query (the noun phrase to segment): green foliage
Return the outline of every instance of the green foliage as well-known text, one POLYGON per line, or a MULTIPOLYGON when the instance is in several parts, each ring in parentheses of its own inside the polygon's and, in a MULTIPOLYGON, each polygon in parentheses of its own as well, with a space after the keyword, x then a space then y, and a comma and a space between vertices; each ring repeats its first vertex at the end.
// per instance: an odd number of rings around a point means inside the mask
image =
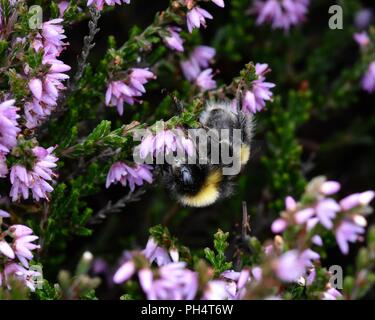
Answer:
POLYGON ((224 233, 220 228, 214 236, 214 247, 215 251, 209 248, 205 248, 204 253, 206 258, 210 263, 214 270, 216 275, 218 275, 232 267, 232 262, 227 262, 226 255, 225 257, 225 252, 228 246, 229 245, 227 241, 230 233, 224 233))
POLYGON ((301 162, 302 149, 296 136, 297 131, 300 125, 304 123, 309 117, 309 112, 312 107, 311 100, 311 93, 307 92, 300 92, 290 91, 287 102, 283 102, 278 96, 270 108, 266 128, 267 132, 266 137, 268 153, 262 160, 263 164, 268 172, 268 179, 271 193, 275 196, 273 202, 270 206, 274 211, 281 211, 284 205, 283 200, 288 194, 300 195, 304 188, 306 182, 304 178, 301 162))

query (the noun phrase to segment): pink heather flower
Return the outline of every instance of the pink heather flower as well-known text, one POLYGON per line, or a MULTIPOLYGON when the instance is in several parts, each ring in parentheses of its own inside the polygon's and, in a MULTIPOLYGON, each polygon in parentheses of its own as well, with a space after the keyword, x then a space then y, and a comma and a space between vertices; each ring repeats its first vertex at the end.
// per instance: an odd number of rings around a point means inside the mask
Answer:
POLYGON ((185 77, 188 81, 195 81, 199 74, 200 74, 201 70, 198 64, 194 60, 190 59, 188 60, 182 61, 180 64, 182 70, 185 77))
MULTIPOLYGON (((32 251, 40 247, 32 242, 38 239, 38 237, 34 235, 32 229, 23 225, 12 225, 6 230, 0 230, 3 235, 10 235, 6 239, 5 236, 0 241, 0 258, 6 266, 0 271, 0 287, 4 284, 9 287, 9 277, 16 275, 18 280, 20 280, 32 290, 34 288, 29 286, 31 278, 38 275, 32 271, 28 270, 29 266, 28 261, 32 259, 33 255, 32 251), (17 263, 16 258, 20 261, 23 266, 17 263)), ((0 218, 7 218, 10 216, 6 211, 0 210, 0 218)))
POLYGON ((22 264, 23 266, 27 268, 29 267, 28 260, 31 260, 33 257, 32 250, 34 250, 40 248, 40 246, 33 243, 32 242, 38 239, 38 237, 34 235, 23 235, 25 236, 16 237, 13 244, 13 249, 18 259, 22 264))
POLYGON ((156 77, 153 73, 146 68, 145 69, 137 68, 132 68, 128 77, 125 81, 113 81, 109 83, 106 94, 106 99, 105 101, 107 106, 116 106, 119 114, 122 115, 123 113, 123 107, 124 103, 132 105, 136 102, 139 102, 138 97, 142 96, 146 91, 144 85, 151 79, 155 79, 156 77))
POLYGON ((132 192, 135 190, 135 185, 139 186, 143 185, 145 181, 151 184, 153 180, 151 171, 152 167, 147 165, 141 164, 137 165, 134 167, 127 166, 125 163, 119 161, 112 165, 109 172, 107 176, 106 184, 106 188, 109 188, 110 185, 120 182, 125 188, 128 184, 132 192))
POLYGON ((354 21, 356 28, 361 29, 359 30, 367 29, 368 27, 371 23, 373 19, 373 13, 371 9, 365 8, 356 13, 355 17, 355 21, 354 21))
POLYGON ((37 126, 50 115, 56 106, 60 91, 66 89, 62 82, 70 78, 63 72, 69 71, 71 68, 67 65, 56 59, 51 56, 45 56, 42 63, 50 66, 49 71, 42 80, 40 79, 34 78, 29 81, 29 88, 33 95, 33 100, 25 104, 26 127, 30 128, 34 128, 37 126))
POLYGON ((306 278, 306 285, 308 286, 312 285, 316 278, 316 271, 315 267, 312 267, 309 271, 309 273, 307 277, 306 278))
POLYGON ((189 137, 186 137, 181 129, 175 129, 173 130, 162 130, 157 132, 155 136, 150 133, 143 138, 140 145, 139 150, 140 155, 141 159, 146 159, 150 155, 155 157, 161 154, 167 155, 173 153, 178 149, 185 154, 185 153, 190 156, 192 155, 195 149, 194 145, 192 141, 189 137))
POLYGON ((288 251, 281 256, 275 263, 277 276, 282 280, 288 282, 293 282, 297 281, 300 277, 304 275, 307 267, 312 267, 312 260, 316 260, 320 258, 319 254, 318 254, 310 249, 307 249, 301 253, 296 250, 292 250, 288 251))
POLYGON ((176 137, 175 133, 171 130, 162 130, 157 133, 155 137, 155 153, 156 155, 160 153, 165 154, 173 153, 177 148, 176 137))
POLYGON ((193 51, 188 60, 182 61, 180 64, 185 78, 191 82, 195 82, 196 85, 203 91, 210 90, 216 87, 216 81, 213 80, 212 69, 201 69, 206 68, 210 65, 209 64, 213 59, 217 51, 214 48, 206 46, 197 46, 193 51))
POLYGON ((108 88, 106 94, 106 106, 116 106, 119 114, 122 115, 123 113, 123 106, 125 102, 131 105, 135 103, 134 97, 141 95, 132 89, 122 81, 114 81, 109 83, 108 88))
POLYGON ((12 197, 12 201, 17 201, 21 196, 26 200, 29 196, 29 189, 31 189, 34 199, 38 201, 43 198, 48 199, 48 194, 53 191, 53 187, 46 181, 52 182, 54 177, 56 176, 52 169, 56 167, 57 157, 53 155, 54 147, 46 149, 42 147, 34 147, 32 150, 35 157, 35 162, 32 170, 28 172, 23 165, 17 164, 13 165, 11 169, 10 178, 12 185, 10 196, 12 197))
POLYGON ((320 255, 317 253, 310 249, 307 249, 302 252, 300 257, 304 262, 306 266, 307 267, 311 267, 313 266, 313 262, 312 261, 321 259, 320 258, 320 255))
POLYGON ((205 19, 213 19, 213 17, 210 13, 203 9, 198 6, 197 6, 188 11, 187 16, 187 23, 188 29, 190 33, 196 28, 200 28, 201 26, 206 27, 206 23, 205 19))
POLYGON ((293 197, 289 196, 285 198, 285 206, 287 211, 291 211, 292 212, 296 210, 297 208, 297 204, 293 197))
POLYGON ((197 46, 193 51, 190 57, 191 60, 195 61, 198 66, 202 68, 207 68, 212 60, 213 60, 216 54, 216 49, 208 46, 197 46))
POLYGON ((49 71, 42 80, 40 79, 34 78, 29 81, 29 88, 33 95, 33 100, 25 104, 26 126, 31 129, 36 127, 52 113, 56 106, 60 91, 66 89, 62 82, 70 78, 64 72, 71 70, 69 66, 56 59, 44 59, 44 63, 50 65, 49 71))
POLYGON ((295 213, 295 220, 297 223, 298 224, 303 224, 307 222, 314 214, 314 209, 310 208, 305 208, 295 213))
POLYGON ((259 25, 267 23, 271 24, 272 28, 276 29, 280 29, 289 30, 293 26, 300 24, 305 20, 308 12, 309 0, 256 0, 252 9, 251 12, 257 14, 257 18, 256 23, 259 25))
POLYGON ((35 98, 40 100, 42 97, 43 89, 43 85, 41 80, 36 78, 34 78, 29 81, 29 86, 30 90, 33 94, 35 98))
POLYGON ((313 229, 319 222, 319 219, 317 217, 313 217, 309 219, 306 223, 306 227, 307 231, 309 231, 313 229))
POLYGON ((33 270, 29 270, 16 263, 10 263, 5 266, 3 273, 0 272, 0 287, 4 282, 8 288, 8 289, 12 289, 11 288, 9 284, 11 281, 9 280, 13 277, 19 281, 20 281, 26 286, 30 289, 30 291, 34 292, 36 288, 35 285, 36 280, 40 277, 41 277, 41 273, 38 272, 33 270))
POLYGON ((231 297, 230 296, 227 290, 227 283, 226 281, 218 280, 213 280, 208 282, 205 289, 204 290, 202 300, 227 300, 231 297))
POLYGON ((165 43, 170 49, 182 52, 184 51, 183 43, 183 39, 181 37, 179 33, 181 30, 180 28, 176 27, 169 27, 167 30, 169 34, 168 36, 167 36, 163 39, 165 43))
POLYGON ((226 287, 229 297, 230 300, 237 300, 242 298, 245 294, 245 288, 246 284, 250 281, 250 272, 248 269, 244 269, 240 272, 237 272, 233 270, 229 270, 225 271, 221 274, 221 277, 225 279, 227 281, 227 285, 226 287))
POLYGON ((189 155, 187 156, 192 156, 195 150, 195 147, 193 142, 190 137, 191 136, 186 137, 182 129, 177 128, 172 131, 175 133, 175 141, 177 146, 177 150, 179 150, 183 153, 189 155))
POLYGON ((336 300, 342 298, 342 295, 337 289, 333 288, 329 288, 325 293, 324 291, 322 300, 336 300))
POLYGON ((19 238, 33 234, 33 230, 30 228, 24 225, 12 225, 9 229, 9 231, 12 237, 17 238, 19 238))
POLYGON ((67 44, 63 42, 66 38, 65 32, 63 27, 61 23, 63 22, 63 18, 57 18, 59 19, 54 19, 43 23, 42 27, 41 32, 34 41, 33 46, 36 51, 39 51, 40 47, 42 46, 46 55, 52 55, 57 56, 63 51, 67 44))
POLYGON ((69 1, 61 1, 58 5, 60 16, 61 17, 62 17, 67 9, 68 9, 69 5, 69 1))
POLYGON ((10 259, 14 259, 15 258, 15 254, 11 246, 5 240, 1 240, 0 243, 0 253, 1 253, 10 259))
POLYGON ((163 266, 158 269, 158 275, 154 278, 151 271, 147 271, 144 273, 139 273, 140 282, 143 289, 147 296, 147 300, 191 300, 195 298, 198 288, 198 274, 186 268, 186 263, 182 262, 178 262, 176 263, 171 263, 163 266))
POLYGON ((255 280, 259 282, 260 281, 262 280, 263 274, 263 270, 259 267, 253 267, 251 271, 252 274, 255 280))
POLYGON ((116 272, 113 278, 114 283, 120 284, 121 283, 125 282, 131 278, 134 274, 136 272, 136 268, 134 263, 132 260, 124 263, 116 272))
POLYGON ((2 178, 6 177, 8 173, 8 169, 6 161, 6 158, 4 154, 0 153, 0 178, 2 178))
POLYGON ((323 242, 322 238, 318 235, 314 235, 312 238, 312 243, 318 246, 323 246, 323 242))
POLYGON ((213 2, 218 6, 224 8, 225 6, 224 0, 212 0, 212 2, 213 2))
POLYGON ((87 5, 88 6, 95 5, 96 8, 101 11, 102 9, 103 11, 104 4, 108 5, 109 6, 115 6, 116 4, 120 5, 123 3, 129 4, 130 2, 130 0, 88 0, 87 5))
POLYGON ((9 213, 5 211, 0 209, 0 218, 9 218, 10 216, 10 214, 9 213))
MULTIPOLYGON (((14 105, 15 100, 7 100, 0 103, 0 155, 5 155, 10 152, 10 151, 17 143, 17 134, 21 131, 18 125, 17 119, 21 118, 17 113, 19 109, 14 105)), ((5 173, 4 166, 2 172, 5 173)))
POLYGON ((332 220, 336 217, 336 213, 340 211, 341 209, 339 205, 335 200, 331 199, 324 199, 320 201, 316 207, 315 212, 316 210, 316 215, 322 225, 327 229, 332 229, 333 225, 333 224, 332 220))
POLYGON ((2 11, 1 6, 0 9, 0 39, 1 37, 1 33, 4 26, 2 11))
POLYGON ((264 109, 267 101, 272 101, 273 94, 270 89, 276 86, 274 84, 269 82, 265 82, 265 74, 270 71, 268 64, 261 64, 257 63, 255 67, 255 72, 257 76, 257 80, 252 81, 252 86, 245 94, 243 100, 243 104, 242 111, 246 113, 255 113, 264 109))
POLYGON ((153 157, 155 150, 155 136, 151 133, 150 133, 143 137, 141 143, 139 147, 139 154, 141 159, 146 159, 149 154, 151 154, 153 157))
POLYGON ((212 90, 212 89, 216 88, 216 81, 211 78, 213 78, 212 69, 206 69, 199 74, 196 80, 196 84, 201 90, 202 91, 212 90))
POLYGON ((365 31, 359 33, 355 33, 353 37, 355 41, 356 41, 361 48, 363 48, 369 45, 370 41, 370 39, 367 32, 365 31))
POLYGON ((363 226, 360 226, 356 224, 349 221, 343 221, 336 230, 335 232, 336 238, 337 243, 342 253, 345 255, 349 253, 349 242, 354 243, 363 239, 361 235, 364 234, 365 230, 363 226))
POLYGON ((152 237, 147 241, 146 247, 142 252, 147 259, 148 259, 150 263, 156 262, 159 267, 173 262, 178 262, 179 259, 178 250, 177 253, 173 250, 168 253, 166 249, 162 247, 158 246, 158 245, 152 237))
POLYGON ((287 228, 288 224, 289 223, 285 220, 281 218, 279 218, 274 221, 271 226, 271 229, 273 233, 281 233, 287 228))
POLYGON ((341 186, 340 183, 339 183, 335 181, 326 181, 321 185, 320 190, 320 192, 325 195, 332 195, 336 193, 340 190, 341 186))
MULTIPOLYGON (((42 64, 49 67, 47 72, 43 77, 37 78, 33 78, 29 80, 29 88, 33 96, 32 100, 25 103, 24 110, 25 108, 26 127, 31 129, 36 127, 50 115, 56 106, 60 91, 66 89, 62 82, 70 78, 64 73, 72 69, 57 58, 68 44, 62 42, 66 37, 64 34, 64 30, 62 25, 63 19, 54 19, 44 23, 41 31, 34 39, 32 45, 35 51, 43 51, 43 57, 42 64)), ((25 66, 25 73, 29 75, 29 67, 25 66)))
POLYGON ((341 200, 340 203, 342 210, 347 211, 348 211, 358 206, 366 206, 373 200, 375 196, 375 192, 370 190, 371 191, 367 191, 360 193, 356 193, 348 196, 341 200))
POLYGON ((305 265, 300 258, 300 253, 296 250, 292 250, 283 254, 278 260, 276 266, 277 266, 276 273, 279 278, 284 281, 291 282, 295 281, 303 275, 305 271, 305 265))
POLYGON ((375 61, 369 65, 369 66, 367 71, 362 79, 362 88, 369 93, 375 93, 375 61))

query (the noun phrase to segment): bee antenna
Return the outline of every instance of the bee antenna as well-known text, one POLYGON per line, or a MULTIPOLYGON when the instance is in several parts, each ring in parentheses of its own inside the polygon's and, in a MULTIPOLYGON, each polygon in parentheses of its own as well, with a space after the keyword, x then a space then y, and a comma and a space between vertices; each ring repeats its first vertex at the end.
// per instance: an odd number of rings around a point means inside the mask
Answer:
POLYGON ((170 92, 165 88, 164 88, 161 90, 162 94, 167 95, 171 98, 174 104, 178 111, 183 112, 184 110, 183 104, 175 95, 170 92))

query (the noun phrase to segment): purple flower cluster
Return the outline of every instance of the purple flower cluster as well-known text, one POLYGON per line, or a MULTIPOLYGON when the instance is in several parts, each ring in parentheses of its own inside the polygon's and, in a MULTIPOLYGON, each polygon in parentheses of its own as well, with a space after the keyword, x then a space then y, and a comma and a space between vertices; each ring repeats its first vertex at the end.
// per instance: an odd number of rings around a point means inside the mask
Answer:
POLYGON ((368 33, 365 31, 361 31, 363 32, 355 33, 353 37, 354 39, 358 44, 361 48, 363 48, 367 47, 370 43, 370 39, 368 33))
POLYGON ((171 250, 169 255, 166 249, 159 247, 154 239, 150 238, 145 249, 140 253, 131 254, 129 258, 116 272, 113 278, 115 283, 122 283, 128 280, 137 272, 139 281, 142 289, 146 295, 148 300, 193 300, 198 290, 198 274, 186 268, 186 262, 178 262, 178 250, 171 250), (148 262, 143 266, 138 266, 135 261, 137 254, 141 255, 148 262), (151 269, 150 265, 155 260, 159 267, 156 271, 151 269))
POLYGON ((34 199, 38 201, 41 199, 48 199, 48 194, 53 191, 53 187, 50 184, 56 176, 53 170, 56 166, 58 159, 53 153, 55 147, 51 147, 47 149, 37 146, 32 149, 34 160, 33 168, 29 170, 22 164, 16 164, 11 167, 10 178, 12 185, 10 193, 13 202, 21 198, 28 199, 29 197, 29 190, 31 190, 34 199))
POLYGON ((41 247, 33 242, 39 238, 33 234, 33 230, 26 226, 22 225, 12 225, 4 230, 2 230, 2 219, 7 218, 11 217, 6 211, 0 210, 0 228, 1 233, 0 240, 0 254, 1 260, 4 265, 0 274, 0 286, 5 285, 9 287, 10 278, 14 277, 24 283, 31 291, 35 291, 34 278, 40 276, 40 273, 29 269, 29 261, 33 259, 33 255, 32 251, 41 247), (8 237, 11 241, 11 242, 5 238, 8 237))
POLYGON ((208 68, 210 63, 213 59, 215 57, 216 51, 214 48, 206 46, 199 46, 194 49, 189 58, 189 59, 181 62, 181 67, 184 75, 186 79, 195 84, 203 91, 210 90, 216 88, 216 82, 213 78, 213 70, 210 68, 208 68))
MULTIPOLYGON (((251 278, 250 269, 243 269, 242 271, 238 272, 231 270, 224 271, 221 276, 225 281, 225 289, 228 295, 227 300, 237 300, 242 299, 246 292, 246 285, 250 282, 251 278)), ((256 276, 254 278, 259 280, 258 276, 262 277, 256 272, 260 270, 258 268, 254 268, 256 276)), ((205 296, 207 299, 210 298, 208 291, 205 296)), ((210 293, 215 292, 211 287, 210 293)), ((254 275, 254 270, 253 273, 254 275)))
POLYGON ((260 111, 264 109, 267 101, 272 101, 273 94, 270 89, 274 88, 276 84, 265 81, 265 76, 270 70, 267 64, 261 64, 257 63, 255 66, 255 72, 257 79, 252 82, 250 89, 246 91, 243 98, 242 107, 242 111, 246 113, 255 113, 260 111))
MULTIPOLYGON (((364 228, 367 223, 365 218, 361 215, 362 209, 369 205, 375 196, 375 191, 368 191, 347 196, 338 203, 332 198, 326 197, 337 193, 340 189, 340 184, 335 181, 325 181, 319 184, 319 188, 315 192, 316 200, 313 204, 306 207, 299 204, 291 197, 286 197, 286 211, 282 213, 282 217, 274 221, 271 228, 274 233, 282 233, 290 224, 305 225, 308 231, 312 230, 318 223, 328 230, 334 230, 339 248, 343 254, 348 254, 349 250, 349 242, 353 243, 362 239, 361 235, 365 232, 364 228)), ((318 234, 312 238, 312 242, 317 245, 323 245, 322 240, 318 234)))
POLYGON ((109 6, 115 6, 116 4, 120 5, 124 3, 129 4, 130 2, 130 0, 88 0, 87 5, 87 6, 91 6, 94 5, 99 11, 103 10, 104 4, 108 5, 109 6))
MULTIPOLYGON (((155 274, 150 268, 143 268, 138 271, 138 276, 140 284, 148 300, 191 300, 195 297, 198 287, 198 277, 196 273, 186 268, 186 263, 182 262, 173 262, 160 267, 155 274)), ((137 270, 134 262, 132 260, 123 264, 117 271, 114 276, 114 283, 120 283, 125 282, 133 276, 137 270)))
POLYGON ((4 177, 7 175, 8 171, 6 163, 6 156, 17 143, 17 136, 20 131, 17 120, 21 117, 17 113, 19 109, 14 105, 16 100, 7 100, 0 103, 0 177, 4 177))
MULTIPOLYGON (((179 254, 177 249, 173 247, 168 250, 158 245, 156 241, 151 237, 148 241, 145 249, 140 252, 127 253, 125 261, 116 272, 113 278, 115 283, 122 283, 128 280, 137 273, 140 285, 148 300, 191 300, 197 297, 199 281, 198 280, 198 273, 187 269, 185 262, 179 262, 179 254), (156 270, 151 268, 152 262, 156 262, 158 267, 156 270), (143 263, 139 262, 143 259, 143 263)), ((262 277, 262 271, 259 267, 255 267, 250 270, 246 268, 239 272, 231 270, 226 271, 221 274, 219 279, 209 280, 204 286, 202 292, 202 299, 207 300, 235 300, 242 299, 246 292, 246 286, 251 280, 260 281, 262 277)))
MULTIPOLYGON (((41 77, 32 77, 29 81, 29 87, 32 94, 32 100, 26 103, 24 107, 25 111, 26 127, 31 128, 35 128, 52 113, 56 106, 60 91, 66 89, 62 82, 70 78, 64 73, 72 69, 58 58, 67 45, 64 41, 66 38, 62 24, 63 19, 54 19, 44 23, 40 32, 34 38, 32 45, 36 52, 43 51, 43 57, 42 64, 48 67, 48 72, 41 77)), ((29 66, 24 67, 26 75, 30 74, 29 66)))
POLYGON ((192 300, 196 295, 198 287, 198 274, 186 268, 186 263, 182 262, 173 262, 160 267, 158 270, 157 275, 154 275, 151 269, 141 269, 138 274, 142 288, 146 295, 148 300, 192 300))
POLYGON ((150 263, 156 262, 157 266, 161 266, 174 262, 178 262, 179 260, 179 254, 177 249, 173 248, 169 250, 169 252, 164 248, 158 245, 156 241, 151 237, 150 237, 146 245, 146 247, 142 252, 143 255, 147 258, 150 263))
POLYGON ((367 71, 364 76, 362 80, 362 88, 369 93, 375 93, 375 61, 369 65, 369 66, 367 71))
POLYGON ((276 29, 280 29, 289 30, 293 26, 297 25, 305 21, 308 12, 309 0, 256 0, 251 10, 253 12, 257 15, 256 23, 259 25, 267 23, 271 24, 272 28, 276 29))
MULTIPOLYGON (((185 0, 185 4, 188 9, 187 15, 187 26, 190 33, 196 28, 200 28, 201 26, 206 27, 206 19, 213 19, 213 16, 207 11, 198 6, 194 1, 190 0, 185 0)), ((225 6, 224 0, 212 0, 216 5, 222 8, 225 6)))
POLYGON ((181 28, 177 27, 168 27, 167 30, 168 34, 169 35, 164 37, 164 42, 170 49, 175 50, 179 52, 183 52, 184 50, 183 44, 183 40, 180 35, 181 28))
POLYGON ((343 297, 342 296, 342 295, 337 289, 333 288, 328 288, 323 294, 322 300, 337 300, 343 297))
POLYGON ((109 188, 110 185, 120 182, 125 188, 128 184, 132 192, 135 190, 135 186, 140 186, 144 184, 144 181, 151 183, 153 182, 153 177, 151 172, 152 168, 151 166, 142 164, 138 164, 134 167, 131 167, 120 161, 115 163, 111 167, 107 176, 106 183, 106 188, 109 188))
MULTIPOLYGON (((190 33, 196 28, 200 28, 201 26, 206 27, 206 19, 213 19, 213 16, 207 11, 198 6, 191 0, 185 0, 185 3, 188 9, 187 16, 187 26, 190 33)), ((226 6, 225 5, 224 0, 212 0, 216 5, 222 8, 226 6)))
POLYGON ((69 5, 69 1, 62 1, 58 3, 59 13, 60 13, 60 17, 63 17, 66 10, 68 9, 69 5))
POLYGON ((275 272, 279 278, 283 281, 288 282, 294 282, 298 281, 300 277, 304 276, 306 274, 307 268, 311 268, 313 265, 313 261, 320 259, 320 255, 310 249, 307 249, 302 252, 294 249, 284 253, 274 262, 275 272))
POLYGON ((4 25, 5 21, 3 21, 4 19, 3 20, 3 15, 1 5, 0 7, 0 37, 1 39, 2 30, 4 29, 4 25))
POLYGON ((156 77, 153 73, 146 68, 145 69, 139 68, 134 68, 130 70, 128 77, 125 80, 113 81, 110 82, 107 89, 106 94, 105 102, 107 106, 116 106, 119 114, 122 115, 124 110, 123 106, 125 102, 126 103, 132 105, 136 102, 140 102, 138 98, 142 96, 146 91, 144 85, 152 79, 155 79, 156 77))
POLYGON ((146 159, 150 155, 153 157, 157 157, 159 154, 166 155, 174 153, 175 151, 179 151, 185 155, 192 156, 195 149, 193 141, 189 137, 185 137, 185 135, 182 129, 174 129, 172 130, 162 130, 158 131, 155 135, 150 132, 150 133, 144 136, 139 147, 139 154, 141 159, 146 159))
POLYGON ((356 12, 355 16, 354 23, 356 27, 357 28, 361 30, 367 29, 373 20, 373 11, 370 9, 368 8, 364 8, 356 12))

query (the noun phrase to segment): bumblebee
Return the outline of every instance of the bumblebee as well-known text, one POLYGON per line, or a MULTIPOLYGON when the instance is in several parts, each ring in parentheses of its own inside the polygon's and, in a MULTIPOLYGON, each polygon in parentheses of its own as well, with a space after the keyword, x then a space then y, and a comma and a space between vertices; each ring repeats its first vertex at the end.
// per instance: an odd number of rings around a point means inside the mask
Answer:
MULTIPOLYGON (((163 180, 166 186, 182 205, 192 207, 205 207, 211 205, 219 200, 227 198, 234 193, 235 179, 239 172, 235 175, 229 174, 225 174, 225 169, 229 168, 232 164, 225 162, 221 152, 217 162, 210 161, 210 157, 213 153, 212 146, 215 146, 222 150, 226 148, 233 159, 238 159, 240 163, 240 172, 249 160, 250 155, 253 125, 252 115, 245 114, 239 110, 234 110, 230 104, 225 102, 209 102, 200 116, 199 120, 203 128, 208 131, 214 129, 217 135, 208 137, 207 149, 208 161, 202 164, 198 163, 191 164, 177 161, 171 165, 164 165, 162 169, 162 174, 163 180), (235 138, 234 131, 240 132, 240 139, 239 148, 234 148, 235 138), (228 134, 222 135, 223 129, 227 129, 228 134)), ((201 159, 200 149, 196 147, 196 159, 201 159)))

